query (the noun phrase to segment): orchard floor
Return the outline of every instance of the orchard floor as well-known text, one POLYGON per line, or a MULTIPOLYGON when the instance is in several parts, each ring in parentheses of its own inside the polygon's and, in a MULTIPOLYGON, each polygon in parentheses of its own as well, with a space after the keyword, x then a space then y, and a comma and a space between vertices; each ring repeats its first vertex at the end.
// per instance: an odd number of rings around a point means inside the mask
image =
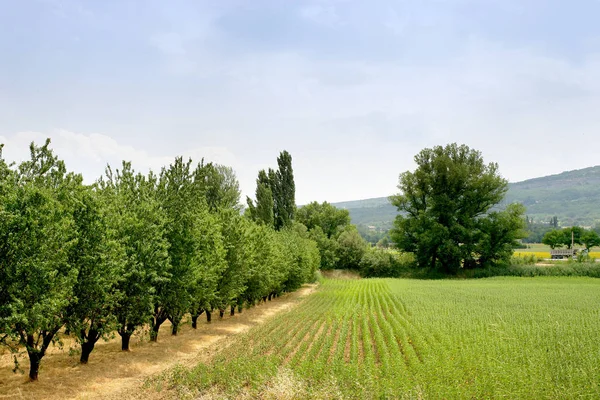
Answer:
POLYGON ((79 364, 79 354, 70 354, 72 349, 78 349, 76 343, 70 338, 63 339, 63 348, 51 347, 42 361, 38 382, 29 382, 27 376, 29 363, 26 354, 20 356, 19 360, 23 373, 12 373, 14 365, 11 354, 5 352, 0 354, 0 399, 129 399, 152 396, 148 390, 140 390, 147 378, 160 373, 177 364, 193 366, 229 345, 231 337, 247 331, 251 328, 264 322, 274 315, 288 311, 316 289, 316 285, 306 285, 299 290, 246 310, 232 317, 227 313, 222 320, 213 314, 213 322, 207 325, 204 314, 199 320, 198 329, 192 329, 189 323, 183 324, 177 336, 170 336, 170 325, 168 321, 161 326, 157 343, 150 343, 144 335, 131 338, 131 352, 120 352, 120 337, 116 337, 106 342, 100 341, 90 356, 90 362, 86 365, 79 364))

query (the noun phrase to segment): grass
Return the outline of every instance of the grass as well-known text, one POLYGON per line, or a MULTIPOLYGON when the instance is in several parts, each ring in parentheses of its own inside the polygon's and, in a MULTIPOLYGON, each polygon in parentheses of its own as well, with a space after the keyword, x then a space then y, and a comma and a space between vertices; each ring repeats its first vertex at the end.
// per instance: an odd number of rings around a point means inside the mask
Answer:
POLYGON ((557 398, 600 398, 600 321, 598 307, 600 300, 600 281, 592 278, 547 277, 533 278, 501 277, 477 280, 416 281, 403 279, 323 280, 321 288, 289 313, 281 314, 241 336, 214 358, 191 369, 177 368, 157 380, 175 390, 178 396, 209 395, 218 398, 557 398))

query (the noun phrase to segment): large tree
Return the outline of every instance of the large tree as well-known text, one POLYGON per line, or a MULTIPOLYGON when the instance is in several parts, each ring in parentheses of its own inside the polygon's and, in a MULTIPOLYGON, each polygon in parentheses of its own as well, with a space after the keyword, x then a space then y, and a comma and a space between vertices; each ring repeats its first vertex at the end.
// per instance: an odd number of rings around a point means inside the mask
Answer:
POLYGON ((64 324, 78 271, 68 261, 68 256, 74 242, 72 213, 69 206, 73 186, 81 178, 67 173, 63 162, 58 159, 49 148, 50 140, 38 148, 32 143, 30 149, 31 159, 20 165, 17 171, 10 170, 0 157, 0 302, 0 341, 8 345, 16 343, 26 349, 30 362, 29 378, 37 381, 40 363, 50 344, 56 340, 56 334, 64 324))
POLYGON ((291 226, 294 219, 296 211, 295 196, 295 186, 292 165, 292 156, 286 151, 282 151, 277 159, 278 166, 277 170, 269 169, 268 171, 260 170, 257 178, 256 201, 254 204, 250 198, 247 198, 248 207, 247 212, 250 218, 257 222, 272 226, 277 230, 291 226))
POLYGON ((171 278, 171 267, 168 250, 169 243, 166 237, 167 216, 156 195, 157 177, 151 172, 146 176, 135 172, 129 162, 123 162, 122 169, 115 172, 108 166, 105 178, 99 181, 100 191, 114 217, 110 219, 117 239, 123 247, 125 253, 124 270, 117 287, 120 293, 119 299, 115 307, 115 315, 118 325, 117 331, 122 340, 122 351, 129 351, 130 339, 136 328, 145 325, 155 314, 155 306, 160 286, 171 278))
POLYGON ((295 185, 292 164, 292 156, 285 150, 277 157, 278 169, 275 174, 275 178, 272 184, 276 189, 274 192, 275 196, 274 209, 275 227, 277 230, 290 226, 294 219, 296 210, 295 197, 295 185))
POLYGON ((76 240, 69 253, 69 262, 78 272, 72 299, 68 308, 67 327, 81 345, 80 363, 86 364, 97 341, 101 338, 107 338, 116 328, 115 308, 120 295, 118 284, 123 272, 125 254, 121 245, 115 238, 115 233, 107 219, 117 217, 109 211, 109 207, 104 207, 100 195, 90 187, 77 184, 76 197, 73 207, 74 229, 76 240))
POLYGON ((345 209, 339 209, 327 202, 320 203, 316 202, 312 202, 296 210, 296 217, 297 221, 305 225, 309 231, 319 226, 328 238, 337 237, 346 226, 350 225, 351 221, 349 211, 345 209))
POLYGON ((418 266, 438 269, 448 272, 455 272, 463 266, 486 266, 490 260, 505 259, 506 255, 504 243, 510 245, 518 235, 514 230, 521 230, 521 226, 511 226, 515 210, 509 211, 510 216, 499 214, 490 214, 490 209, 502 200, 507 190, 507 181, 499 175, 497 163, 485 164, 480 152, 463 145, 451 144, 443 147, 439 146, 425 149, 415 156, 417 167, 415 171, 402 173, 399 180, 400 193, 389 198, 402 214, 397 216, 392 236, 397 245, 401 249, 415 254, 418 266))

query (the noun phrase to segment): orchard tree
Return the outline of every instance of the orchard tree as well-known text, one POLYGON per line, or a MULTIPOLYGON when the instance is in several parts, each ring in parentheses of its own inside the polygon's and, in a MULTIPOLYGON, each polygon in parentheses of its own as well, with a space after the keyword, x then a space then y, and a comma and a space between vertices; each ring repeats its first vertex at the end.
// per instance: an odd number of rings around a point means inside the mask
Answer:
POLYGON ((17 343, 26 349, 30 362, 29 378, 37 381, 40 363, 50 344, 56 340, 56 335, 64 322, 78 272, 67 260, 73 244, 73 219, 68 205, 72 187, 78 178, 71 174, 67 175, 64 163, 57 158, 49 148, 50 139, 43 146, 39 147, 32 143, 30 147, 30 160, 22 163, 16 171, 9 169, 4 161, 0 161, 0 276, 1 280, 0 299, 0 341, 5 344, 17 343))
POLYGON ((157 177, 150 172, 147 176, 135 172, 129 162, 123 162, 122 170, 117 170, 115 174, 108 166, 105 179, 99 180, 99 187, 112 214, 111 220, 117 239, 123 247, 125 253, 123 273, 117 287, 120 296, 115 308, 115 315, 118 325, 117 331, 122 339, 122 351, 128 351, 131 336, 137 328, 144 325, 156 314, 154 306, 158 287, 171 278, 170 263, 168 251, 169 245, 166 235, 166 214, 156 197, 157 177))
POLYGON ((200 191, 204 196, 207 204, 211 212, 215 212, 220 209, 232 209, 241 211, 239 182, 232 168, 217 164, 210 163, 206 164, 202 161, 198 166, 194 172, 194 180, 200 191))
POLYGON ((415 156, 417 167, 415 171, 402 173, 399 180, 400 193, 389 198, 402 214, 397 215, 392 236, 393 240, 401 250, 414 253, 419 267, 436 269, 451 273, 458 271, 463 266, 485 266, 489 261, 501 258, 505 246, 495 246, 495 243, 508 243, 515 237, 517 226, 507 229, 500 229, 499 224, 503 224, 505 217, 497 214, 493 217, 489 215, 490 209, 502 200, 507 190, 507 181, 499 175, 497 163, 485 164, 480 152, 471 149, 465 145, 450 144, 444 147, 438 146, 431 149, 425 149, 415 156), (492 234, 507 236, 503 238, 492 238, 492 234), (481 258, 477 258, 478 251, 484 251, 481 258))
POLYGON ((261 170, 256 181, 257 185, 256 192, 256 204, 253 203, 251 199, 247 196, 248 214, 253 221, 263 224, 268 227, 274 227, 274 202, 272 186, 266 172, 261 170))
POLYGON ((117 328, 114 312, 120 295, 118 288, 119 281, 123 273, 125 254, 121 245, 115 239, 115 232, 109 228, 110 224, 106 219, 116 217, 104 207, 99 195, 89 187, 79 184, 76 190, 76 201, 73 207, 74 230, 76 239, 69 252, 68 261, 78 272, 73 291, 73 298, 68 308, 67 327, 81 345, 81 351, 80 362, 84 364, 88 362, 89 356, 99 338, 105 338, 117 328))
POLYGON ((245 230, 247 229, 247 221, 234 209, 221 209, 218 216, 220 224, 224 247, 224 268, 221 272, 217 282, 215 298, 212 306, 219 309, 221 317, 227 307, 230 307, 230 314, 234 315, 236 306, 241 312, 243 305, 242 295, 246 288, 245 284, 247 276, 247 268, 246 264, 247 250, 245 230))

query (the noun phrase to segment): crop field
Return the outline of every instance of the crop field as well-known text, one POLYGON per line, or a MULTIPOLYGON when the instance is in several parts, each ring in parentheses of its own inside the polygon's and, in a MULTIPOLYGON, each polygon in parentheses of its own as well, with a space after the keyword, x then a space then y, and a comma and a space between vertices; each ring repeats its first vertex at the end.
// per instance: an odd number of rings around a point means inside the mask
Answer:
MULTIPOLYGON (((535 243, 533 244, 528 244, 529 248, 523 249, 516 249, 514 252, 514 256, 521 257, 525 256, 534 255, 540 259, 550 259, 550 247, 546 245, 539 243, 535 243)), ((589 256, 594 259, 600 259, 600 251, 590 251, 589 256)), ((581 248, 581 246, 577 246, 575 247, 581 248)))
POLYGON ((167 385, 178 392, 178 396, 202 393, 216 397, 313 398, 600 398, 600 279, 564 278, 499 278, 457 281, 424 281, 389 279, 340 280, 326 279, 318 290, 288 313, 279 315, 239 337, 210 361, 189 369, 178 367, 153 383, 162 389, 167 385))

